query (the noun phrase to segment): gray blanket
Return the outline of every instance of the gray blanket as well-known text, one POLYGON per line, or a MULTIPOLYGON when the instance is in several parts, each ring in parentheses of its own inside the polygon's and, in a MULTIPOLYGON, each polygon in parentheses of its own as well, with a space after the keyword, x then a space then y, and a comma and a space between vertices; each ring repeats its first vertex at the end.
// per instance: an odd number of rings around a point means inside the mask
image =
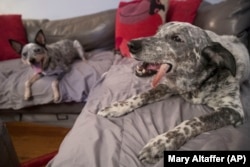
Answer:
MULTIPOLYGON (((0 109, 6 109, 10 108, 14 109, 18 109, 30 106, 39 105, 45 104, 53 102, 53 95, 51 85, 51 83, 55 76, 46 76, 34 83, 32 86, 33 100, 25 101, 23 97, 24 93, 24 84, 27 79, 32 76, 34 71, 28 66, 22 63, 20 59, 14 59, 0 62, 0 109)), ((74 63, 70 72, 69 71, 59 83, 59 88, 61 96, 59 103, 64 102, 80 102, 85 101, 87 97, 91 88, 94 84, 101 76, 105 72, 110 68, 113 63, 114 57, 114 53, 110 51, 102 52, 95 53, 89 53, 89 59, 86 63, 79 60, 74 63)))
MULTIPOLYGON (((60 147, 59 152, 56 156, 47 166, 50 167, 124 167, 139 167, 144 166, 163 167, 163 159, 156 164, 142 164, 137 158, 137 154, 148 141, 157 135, 167 131, 175 126, 184 120, 197 116, 211 112, 210 109, 202 105, 194 105, 186 102, 178 96, 172 97, 166 100, 147 105, 138 109, 131 113, 122 117, 108 119, 95 115, 102 107, 109 106, 114 101, 123 100, 135 94, 146 90, 150 88, 150 78, 138 78, 132 73, 136 63, 132 60, 126 59, 117 64, 112 66, 111 68, 91 90, 87 103, 75 123, 73 128, 64 139, 60 147)), ((237 128, 229 126, 202 134, 191 140, 181 147, 180 150, 250 150, 250 121, 246 120, 245 124, 237 128)), ((250 97, 250 82, 248 81, 242 85, 241 92, 245 113, 250 116, 250 104, 247 102, 250 97)))

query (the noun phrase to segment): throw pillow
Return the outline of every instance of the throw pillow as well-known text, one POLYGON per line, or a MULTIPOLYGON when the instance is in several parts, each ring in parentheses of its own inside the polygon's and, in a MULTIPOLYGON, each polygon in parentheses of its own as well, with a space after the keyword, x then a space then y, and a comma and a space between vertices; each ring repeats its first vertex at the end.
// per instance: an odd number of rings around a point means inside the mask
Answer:
POLYGON ((116 15, 116 21, 115 44, 115 48, 120 51, 123 56, 129 57, 129 51, 127 46, 127 42, 132 39, 135 38, 150 36, 155 34, 158 28, 161 24, 165 23, 165 19, 168 7, 168 0, 135 0, 128 2, 120 2, 116 15))
POLYGON ((167 14, 167 22, 171 21, 175 21, 188 22, 192 24, 194 22, 197 12, 198 9, 202 1, 203 0, 169 0, 169 8, 167 14))
POLYGON ((13 39, 20 42, 24 44, 28 42, 27 41, 25 29, 22 23, 21 15, 0 15, 0 24, 1 22, 0 31, 0 37, 1 35, 0 42, 0 51, 1 49, 0 56, 0 61, 5 60, 20 58, 20 54, 19 56, 12 48, 9 43, 9 39, 13 39))

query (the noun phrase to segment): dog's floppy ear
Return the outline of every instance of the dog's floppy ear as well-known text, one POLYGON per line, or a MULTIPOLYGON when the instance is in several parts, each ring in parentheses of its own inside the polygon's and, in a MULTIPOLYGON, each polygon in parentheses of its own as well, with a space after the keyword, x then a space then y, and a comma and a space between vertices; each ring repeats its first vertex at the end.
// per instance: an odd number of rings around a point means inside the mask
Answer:
POLYGON ((46 43, 46 39, 44 34, 42 30, 40 29, 37 33, 35 37, 35 43, 36 43, 42 46, 45 46, 46 43))
POLYGON ((207 63, 211 65, 215 65, 221 68, 225 68, 229 70, 234 77, 236 74, 236 62, 234 56, 225 48, 219 43, 217 42, 212 42, 212 44, 204 48, 203 49, 201 53, 202 57, 203 57, 206 59, 207 63))
POLYGON ((23 44, 15 40, 9 39, 9 42, 12 48, 19 54, 21 54, 22 48, 23 48, 23 44))

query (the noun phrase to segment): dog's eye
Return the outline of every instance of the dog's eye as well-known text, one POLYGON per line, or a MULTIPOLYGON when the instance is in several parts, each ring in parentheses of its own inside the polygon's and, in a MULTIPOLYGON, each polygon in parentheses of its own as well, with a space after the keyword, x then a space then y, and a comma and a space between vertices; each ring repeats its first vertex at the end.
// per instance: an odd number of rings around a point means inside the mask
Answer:
POLYGON ((23 53, 22 54, 23 57, 27 57, 27 52, 25 52, 23 53))
POLYGON ((171 37, 172 40, 176 42, 183 42, 181 38, 179 36, 175 35, 171 37))
POLYGON ((41 49, 39 48, 37 48, 35 49, 34 50, 35 53, 40 53, 41 51, 41 49))

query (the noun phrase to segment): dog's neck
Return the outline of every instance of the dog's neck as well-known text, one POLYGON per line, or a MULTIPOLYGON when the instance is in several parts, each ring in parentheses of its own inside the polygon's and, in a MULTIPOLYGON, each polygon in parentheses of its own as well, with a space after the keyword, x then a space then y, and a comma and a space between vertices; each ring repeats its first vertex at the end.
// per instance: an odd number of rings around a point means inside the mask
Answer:
POLYGON ((52 58, 48 57, 44 60, 44 61, 42 65, 42 69, 43 71, 46 70, 49 65, 50 59, 52 58))
POLYGON ((210 78, 218 78, 216 77, 218 74, 219 69, 218 68, 214 68, 216 69, 213 69, 210 73, 201 83, 199 89, 204 85, 210 80, 212 79, 210 78))

